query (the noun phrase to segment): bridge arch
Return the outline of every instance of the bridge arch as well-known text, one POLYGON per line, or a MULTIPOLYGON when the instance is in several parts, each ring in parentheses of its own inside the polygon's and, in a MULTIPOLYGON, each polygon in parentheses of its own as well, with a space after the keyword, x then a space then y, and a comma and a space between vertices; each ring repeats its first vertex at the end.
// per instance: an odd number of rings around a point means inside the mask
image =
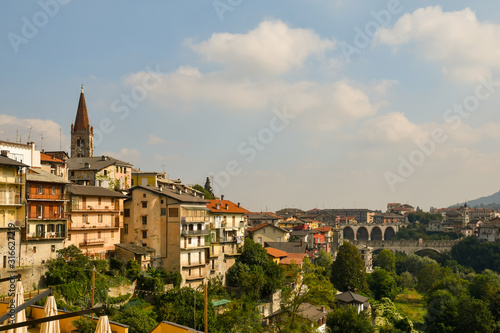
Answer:
POLYGON ((377 227, 373 227, 370 233, 370 239, 373 240, 381 240, 383 239, 382 232, 380 228, 376 226, 377 227))
POLYGON ((352 228, 350 227, 346 227, 343 229, 343 233, 344 239, 350 240, 354 240, 354 232, 352 228))
POLYGON ((390 226, 386 228, 384 234, 384 240, 390 240, 394 239, 396 233, 393 227, 391 226, 390 226))
POLYGON ((356 233, 356 239, 359 240, 368 240, 369 238, 369 234, 367 228, 363 226, 363 227, 358 228, 357 232, 356 233))

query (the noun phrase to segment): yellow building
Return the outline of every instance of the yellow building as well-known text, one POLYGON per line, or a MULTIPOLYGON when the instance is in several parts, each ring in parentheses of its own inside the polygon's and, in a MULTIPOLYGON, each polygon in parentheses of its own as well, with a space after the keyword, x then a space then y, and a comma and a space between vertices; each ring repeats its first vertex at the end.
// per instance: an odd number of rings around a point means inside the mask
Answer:
POLYGON ((2 264, 0 271, 5 271, 12 270, 20 264, 21 236, 21 229, 25 223, 25 170, 29 166, 7 157, 8 153, 3 150, 0 159, 0 253, 2 264))

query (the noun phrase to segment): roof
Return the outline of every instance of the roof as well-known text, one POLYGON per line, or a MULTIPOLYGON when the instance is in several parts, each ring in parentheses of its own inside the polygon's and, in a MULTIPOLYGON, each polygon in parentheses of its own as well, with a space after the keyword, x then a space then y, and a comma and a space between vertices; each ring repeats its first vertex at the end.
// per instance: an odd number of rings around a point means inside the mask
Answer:
POLYGON ((212 306, 219 306, 227 304, 232 302, 231 301, 227 299, 222 299, 220 300, 216 300, 212 301, 212 306))
POLYGON ((288 253, 284 251, 277 249, 269 247, 267 248, 265 248, 265 249, 270 256, 277 258, 283 258, 288 256, 288 253))
POLYGON ((109 156, 102 155, 104 156, 84 157, 73 157, 67 160, 69 170, 101 170, 112 165, 116 165, 128 167, 132 168, 132 164, 127 163, 109 156), (88 167, 85 166, 88 164, 88 167))
POLYGON ((24 167, 30 167, 27 165, 22 163, 8 157, 3 155, 0 155, 0 165, 6 165, 24 167))
POLYGON ((134 190, 141 189, 146 190, 152 192, 156 194, 161 195, 172 198, 180 202, 189 203, 193 203, 206 204, 208 201, 200 197, 196 197, 192 195, 185 193, 178 193, 180 192, 165 187, 143 186, 136 186, 129 189, 131 194, 134 190))
POLYGON ((66 163, 62 160, 54 157, 50 155, 46 154, 42 152, 40 154, 40 158, 41 162, 46 162, 59 163, 63 164, 66 163))
POLYGON ((277 220, 281 219, 281 217, 273 213, 267 212, 256 213, 254 212, 248 212, 247 215, 248 219, 254 220, 261 219, 272 219, 277 220))
POLYGON ((273 225, 273 224, 266 222, 265 222, 247 230, 247 232, 254 232, 258 230, 269 226, 270 227, 280 230, 285 233, 288 233, 288 231, 279 227, 273 225))
POLYGON ((126 198, 126 196, 118 192, 111 190, 107 188, 95 186, 90 186, 71 184, 68 191, 70 193, 73 195, 88 196, 113 197, 118 198, 126 198))
POLYGON ((265 242, 265 247, 270 247, 287 252, 288 254, 293 253, 305 253, 307 245, 305 242, 301 244, 301 242, 265 242))
POLYGON ((242 207, 237 204, 233 203, 232 201, 228 200, 212 199, 214 200, 208 200, 207 204, 207 208, 208 208, 214 213, 234 213, 245 214, 249 212, 249 211, 242 207), (217 205, 220 205, 218 209, 217 205))
POLYGON ((290 234, 292 236, 296 236, 300 237, 301 236, 305 236, 314 233, 314 232, 310 230, 294 229, 296 230, 292 230, 290 234))
POLYGON ((363 303, 367 301, 368 299, 367 297, 360 295, 350 291, 348 291, 337 295, 336 298, 341 301, 345 303, 363 303))
POLYGON ((332 231, 332 227, 328 227, 324 226, 322 227, 314 228, 313 231, 324 232, 328 232, 332 231))
POLYGON ((309 303, 302 303, 299 307, 297 314, 298 315, 313 322, 317 322, 319 319, 323 318, 328 315, 328 313, 332 312, 334 310, 328 309, 324 310, 320 307, 315 306, 309 303))
POLYGON ((59 176, 53 175, 52 173, 39 169, 34 169, 30 168, 28 173, 26 175, 26 181, 37 182, 45 182, 54 183, 69 184, 70 182, 59 176))
POLYGON ((302 265, 302 263, 304 259, 307 255, 306 253, 288 253, 288 256, 280 260, 280 265, 288 265, 293 263, 293 262, 298 265, 302 265))
POLYGON ((135 244, 129 243, 122 243, 118 244, 115 244, 116 247, 119 247, 135 254, 143 255, 147 255, 151 253, 151 252, 155 252, 155 249, 154 249, 150 247, 146 247, 135 244))
POLYGON ((81 91, 81 92, 78 105, 77 112, 73 129, 75 130, 73 131, 86 132, 90 132, 90 127, 88 114, 87 110, 86 105, 83 88, 82 84, 81 91))

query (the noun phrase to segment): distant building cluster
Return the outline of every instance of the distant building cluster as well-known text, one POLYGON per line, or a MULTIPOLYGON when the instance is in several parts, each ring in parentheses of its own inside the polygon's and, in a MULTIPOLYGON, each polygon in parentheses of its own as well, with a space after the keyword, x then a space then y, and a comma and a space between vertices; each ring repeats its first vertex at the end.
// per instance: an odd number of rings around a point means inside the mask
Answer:
MULTIPOLYGON (((223 280, 226 272, 235 262, 247 237, 265 248, 270 259, 280 265, 301 264, 307 256, 313 261, 323 249, 335 258, 337 249, 344 241, 373 240, 392 240, 402 225, 408 224, 408 214, 416 212, 409 204, 389 203, 385 213, 364 208, 346 209, 314 209, 307 211, 296 208, 286 208, 273 212, 250 212, 241 205, 221 196, 212 200, 206 200, 202 192, 177 180, 169 179, 164 173, 139 171, 131 164, 109 156, 94 156, 94 134, 89 118, 82 87, 75 120, 71 127, 71 149, 69 153, 62 151, 38 151, 33 143, 0 142, 0 239, 14 242, 0 242, 0 269, 6 270, 13 261, 16 266, 37 266, 57 257, 57 251, 71 245, 78 247, 84 254, 98 258, 115 257, 125 262, 134 258, 145 271, 149 267, 161 267, 169 271, 178 271, 182 277, 182 286, 196 287, 212 277, 220 276, 223 280)), ((500 219, 497 211, 473 209, 465 206, 455 209, 443 209, 434 211, 444 216, 442 220, 428 223, 428 232, 452 232, 465 235, 475 235, 486 241, 497 241, 500 237, 500 219)), ((372 270, 372 256, 370 247, 359 246, 368 273, 372 270)))

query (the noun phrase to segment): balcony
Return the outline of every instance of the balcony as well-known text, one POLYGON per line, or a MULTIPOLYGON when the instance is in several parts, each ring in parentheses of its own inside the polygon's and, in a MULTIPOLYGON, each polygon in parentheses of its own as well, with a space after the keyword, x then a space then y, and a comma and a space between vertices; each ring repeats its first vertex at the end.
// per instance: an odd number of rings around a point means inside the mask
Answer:
POLYGON ((23 184, 23 178, 21 177, 0 177, 0 183, 15 184, 23 184))
POLYGON ((111 206, 97 207, 88 205, 86 206, 81 205, 83 204, 78 204, 76 205, 71 205, 71 211, 93 212, 118 212, 121 210, 115 208, 117 208, 118 207, 111 206))
POLYGON ((0 198, 0 205, 22 205, 20 197, 16 197, 14 198, 10 198, 6 199, 4 198, 0 198))
POLYGON ((182 268, 189 268, 202 266, 206 266, 208 263, 204 261, 202 261, 196 262, 192 261, 190 262, 184 262, 181 264, 182 268))
POLYGON ((44 232, 38 235, 33 234, 23 237, 23 239, 30 241, 37 241, 50 239, 53 240, 60 239, 64 239, 67 235, 63 232, 44 232))
POLYGON ((120 223, 108 223, 106 224, 93 225, 87 224, 76 225, 70 224, 68 229, 73 230, 85 230, 110 229, 116 229, 120 227, 120 223))
POLYGON ((105 243, 104 239, 90 239, 79 243, 80 246, 88 246, 103 245, 105 243))
POLYGON ((207 222, 207 218, 205 217, 181 217, 181 222, 184 223, 203 223, 207 222))
POLYGON ((221 237, 220 242, 236 242, 236 237, 230 236, 226 237, 221 237))
POLYGON ((204 235, 208 235, 210 231, 211 230, 181 230, 181 235, 184 236, 193 236, 204 235))

